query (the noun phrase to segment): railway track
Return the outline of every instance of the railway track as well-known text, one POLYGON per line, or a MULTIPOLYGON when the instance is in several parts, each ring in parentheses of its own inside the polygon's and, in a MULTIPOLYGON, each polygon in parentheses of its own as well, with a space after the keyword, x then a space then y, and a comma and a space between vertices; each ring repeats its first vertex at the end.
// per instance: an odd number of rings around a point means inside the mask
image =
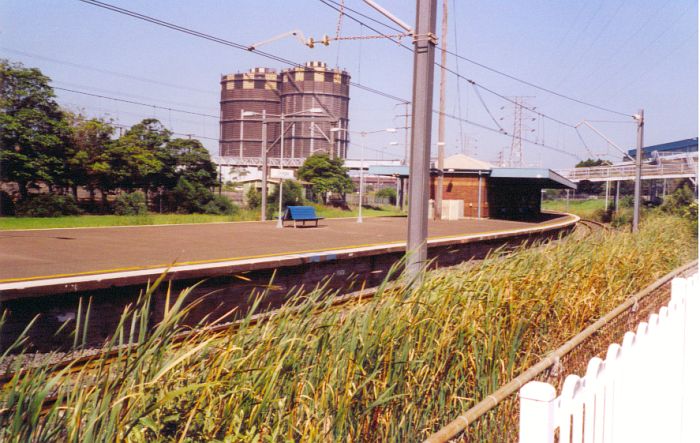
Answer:
POLYGON ((581 218, 577 224, 577 226, 581 226, 587 229, 587 232, 589 235, 601 230, 609 230, 610 228, 606 224, 596 221, 588 219, 581 218))

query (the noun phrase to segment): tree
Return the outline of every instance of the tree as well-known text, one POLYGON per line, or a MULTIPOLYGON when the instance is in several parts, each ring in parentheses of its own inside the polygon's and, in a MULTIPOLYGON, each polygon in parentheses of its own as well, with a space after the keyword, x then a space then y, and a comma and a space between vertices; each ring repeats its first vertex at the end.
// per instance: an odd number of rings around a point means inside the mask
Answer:
POLYGON ((0 180, 17 182, 22 200, 28 197, 28 188, 42 182, 52 187, 65 185, 66 180, 65 149, 68 143, 69 130, 58 105, 55 101, 53 89, 49 85, 50 79, 35 68, 25 68, 22 64, 12 63, 0 58, 0 180))
MULTIPOLYGON (((598 195, 602 193, 605 187, 604 183, 597 183, 591 182, 587 180, 582 180, 584 181, 579 182, 577 188, 577 192, 585 194, 598 195)), ((605 166, 613 164, 610 161, 601 159, 587 159, 582 161, 575 165, 576 168, 588 167, 605 166)))
POLYGON ((174 172, 174 161, 168 153, 166 146, 171 134, 157 119, 148 118, 133 126, 121 137, 110 145, 108 153, 109 159, 117 186, 129 190, 141 189, 146 193, 151 189, 164 185, 175 186, 177 181, 174 172))
POLYGON ((168 166, 172 165, 171 171, 167 168, 163 171, 164 175, 172 174, 176 177, 175 182, 181 177, 192 183, 196 183, 208 188, 211 188, 217 185, 217 176, 216 165, 211 161, 211 157, 209 151, 198 140, 177 138, 168 142, 166 148, 169 154, 168 166))
MULTIPOLYGON (((282 187, 283 191, 282 198, 282 204, 283 208, 289 206, 300 205, 303 201, 303 188, 298 182, 291 180, 284 180, 282 187)), ((268 203, 273 205, 276 209, 279 199, 279 191, 280 187, 278 184, 274 189, 268 198, 268 203)))
POLYGON ((70 125, 70 135, 71 143, 67 152, 68 175, 74 198, 77 198, 77 186, 83 186, 90 192, 90 202, 94 202, 95 189, 100 191, 105 202, 107 192, 115 187, 115 183, 110 162, 109 147, 113 142, 112 137, 115 129, 109 122, 96 118, 88 119, 81 115, 66 113, 66 118, 70 125))
POLYGON ((333 193, 344 194, 353 190, 353 184, 347 172, 347 168, 343 167, 343 160, 339 158, 330 159, 327 153, 316 153, 307 159, 298 171, 298 178, 312 183, 312 189, 316 198, 321 197, 325 204, 327 193, 333 193))

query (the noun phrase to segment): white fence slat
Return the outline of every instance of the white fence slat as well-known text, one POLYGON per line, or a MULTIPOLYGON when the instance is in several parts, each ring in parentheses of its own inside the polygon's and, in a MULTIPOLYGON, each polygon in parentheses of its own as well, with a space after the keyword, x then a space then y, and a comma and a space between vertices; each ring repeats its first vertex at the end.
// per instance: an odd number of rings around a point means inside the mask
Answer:
POLYGON ((520 442, 552 442, 558 427, 560 442, 592 443, 626 441, 643 442, 678 441, 686 443, 700 442, 700 420, 697 413, 700 408, 700 276, 696 274, 687 279, 676 278, 672 282, 672 295, 669 304, 639 323, 635 330, 626 332, 620 345, 614 343, 609 346, 604 361, 597 357, 590 359, 584 378, 574 374, 567 375, 563 385, 561 395, 557 398, 553 387, 545 383, 531 382, 521 389, 520 442))
POLYGON ((520 443, 553 443, 555 426, 554 421, 554 403, 556 396, 556 391, 553 386, 546 383, 535 381, 531 381, 520 389, 520 443))

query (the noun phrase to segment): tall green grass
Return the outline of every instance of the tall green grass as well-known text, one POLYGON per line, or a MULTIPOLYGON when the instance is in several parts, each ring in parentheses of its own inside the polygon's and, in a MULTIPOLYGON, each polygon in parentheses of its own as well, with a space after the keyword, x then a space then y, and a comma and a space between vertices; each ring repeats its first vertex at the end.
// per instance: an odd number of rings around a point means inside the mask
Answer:
POLYGON ((253 324, 254 307, 239 327, 218 335, 195 334, 179 345, 173 341, 186 310, 180 309, 187 294, 181 294, 154 331, 145 332, 149 295, 126 313, 114 343, 139 343, 135 352, 123 354, 110 365, 99 361, 97 369, 83 370, 74 375, 51 375, 46 366, 32 369, 1 389, 0 406, 5 409, 0 420, 0 441, 256 441, 420 441, 621 302, 627 295, 641 289, 665 273, 697 256, 697 244, 686 222, 676 217, 647 217, 639 234, 600 231, 582 241, 572 237, 535 248, 523 248, 507 255, 497 253, 479 263, 428 272, 419 287, 383 286, 373 299, 333 308, 324 289, 294 296, 269 322, 253 324), (60 401, 43 416, 39 414, 43 398, 53 391, 60 393, 60 401))

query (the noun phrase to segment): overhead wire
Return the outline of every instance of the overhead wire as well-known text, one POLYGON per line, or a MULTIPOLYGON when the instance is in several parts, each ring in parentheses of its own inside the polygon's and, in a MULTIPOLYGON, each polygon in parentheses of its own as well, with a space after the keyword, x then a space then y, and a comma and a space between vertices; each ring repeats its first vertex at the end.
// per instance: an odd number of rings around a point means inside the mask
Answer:
MULTIPOLYGON (((78 1, 105 9, 151 23, 156 25, 204 39, 240 50, 253 53, 281 63, 295 67, 303 67, 303 65, 288 59, 257 49, 250 49, 248 45, 241 44, 188 28, 143 14, 96 0, 78 0, 78 1)), ((409 102, 407 100, 362 84, 350 81, 350 85, 374 94, 379 95, 397 102, 409 102)))
POLYGON ((154 109, 158 109, 198 116, 218 119, 221 118, 217 115, 208 114, 185 110, 181 109, 162 106, 124 99, 98 94, 72 89, 54 86, 53 89, 63 91, 104 99, 125 103, 147 107, 154 109))
POLYGON ((101 73, 138 81, 149 83, 172 88, 186 90, 199 93, 214 95, 218 95, 216 92, 204 90, 176 84, 169 83, 158 80, 141 77, 128 74, 85 65, 64 60, 57 59, 41 55, 4 47, 0 47, 0 50, 15 54, 62 65, 81 69, 90 70, 101 73))
MULTIPOLYGON (((608 108, 585 101, 553 90, 533 83, 515 76, 491 67, 462 55, 455 51, 451 51, 446 49, 446 53, 462 60, 480 67, 489 71, 534 88, 573 102, 600 110, 628 117, 633 117, 633 115, 608 108)), ((344 9, 355 13, 371 20, 376 23, 381 24, 392 30, 401 32, 401 30, 397 28, 358 12, 350 8, 346 5, 344 9)), ((338 10, 335 6, 328 4, 331 3, 339 4, 334 0, 318 0, 322 3, 332 8, 338 10)), ((359 23, 360 21, 354 18, 346 12, 343 14, 359 23)), ((375 32, 381 33, 382 32, 367 26, 375 32)), ((443 50, 438 44, 435 49, 443 50)), ((412 51, 412 49, 404 45, 400 45, 402 46, 412 51)))
MULTIPOLYGON (((487 111, 496 124, 500 129, 497 130, 453 115, 435 110, 432 111, 438 115, 442 114, 455 120, 460 121, 497 133, 517 138, 528 143, 536 145, 577 158, 580 158, 575 154, 571 153, 562 149, 521 137, 518 137, 505 131, 495 120, 482 99, 479 95, 487 111)), ((473 80, 467 78, 447 67, 442 66, 439 62, 434 62, 435 65, 442 68, 456 76, 460 79, 464 80, 476 87, 479 87, 517 106, 522 106, 510 98, 496 92, 479 84, 473 80)), ((575 126, 531 109, 527 108, 529 110, 544 118, 548 118, 558 123, 571 128, 575 128, 575 126)), ((362 25, 366 26, 373 31, 381 34, 381 31, 374 28, 354 17, 345 13, 347 17, 362 25)), ((339 9, 327 2, 336 2, 333 0, 318 0, 340 13, 339 9)), ((410 48, 399 41, 394 40, 390 37, 388 37, 400 46, 410 51, 414 51, 410 48)))

